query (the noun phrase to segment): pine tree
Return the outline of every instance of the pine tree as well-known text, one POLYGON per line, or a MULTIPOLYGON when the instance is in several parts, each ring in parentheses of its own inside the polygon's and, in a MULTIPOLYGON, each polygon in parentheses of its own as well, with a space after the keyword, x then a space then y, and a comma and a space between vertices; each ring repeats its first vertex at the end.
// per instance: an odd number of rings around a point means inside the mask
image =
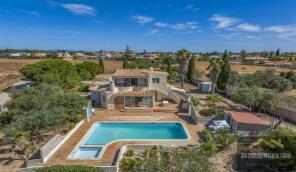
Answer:
POLYGON ((123 56, 123 68, 125 69, 129 68, 128 65, 129 65, 128 61, 132 59, 132 52, 129 47, 127 44, 127 46, 123 56))
POLYGON ((276 52, 276 56, 279 57, 280 55, 280 49, 278 48, 276 52))
POLYGON ((192 56, 189 62, 188 66, 187 75, 187 79, 191 82, 195 81, 194 80, 195 74, 196 76, 197 71, 195 67, 195 63, 196 59, 194 56, 192 56))
POLYGON ((217 87, 220 89, 226 89, 227 84, 230 78, 231 68, 229 62, 229 55, 227 51, 226 49, 222 57, 222 62, 221 71, 218 77, 217 83, 217 87))

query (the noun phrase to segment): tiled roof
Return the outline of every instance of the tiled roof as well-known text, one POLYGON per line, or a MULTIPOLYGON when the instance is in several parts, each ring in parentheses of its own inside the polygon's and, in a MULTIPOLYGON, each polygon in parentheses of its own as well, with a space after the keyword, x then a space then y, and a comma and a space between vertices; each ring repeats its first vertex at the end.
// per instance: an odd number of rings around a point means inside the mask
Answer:
POLYGON ((153 96, 154 94, 154 92, 152 91, 119 91, 118 93, 117 91, 115 95, 124 96, 153 96))
POLYGON ((118 69, 114 72, 113 76, 127 76, 134 77, 132 76, 148 77, 150 73, 151 74, 168 75, 168 73, 164 72, 151 70, 145 69, 118 69))
POLYGON ((231 112, 232 115, 234 120, 238 122, 239 123, 255 124, 262 125, 270 125, 270 122, 266 120, 264 120, 258 117, 252 113, 246 112, 231 112))

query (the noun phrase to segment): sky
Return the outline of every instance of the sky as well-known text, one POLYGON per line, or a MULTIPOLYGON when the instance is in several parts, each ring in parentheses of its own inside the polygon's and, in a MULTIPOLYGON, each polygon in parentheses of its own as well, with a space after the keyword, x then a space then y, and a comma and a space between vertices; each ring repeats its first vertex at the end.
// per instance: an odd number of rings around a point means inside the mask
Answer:
POLYGON ((279 47, 282 51, 296 51, 296 0, 1 0, 0 5, 0 49, 6 48, 23 49, 37 49, 54 50, 58 49, 73 50, 106 50, 123 51, 127 44, 133 51, 174 51, 184 48, 194 52, 224 51, 226 49, 235 52, 245 49, 251 51, 275 50, 279 47))

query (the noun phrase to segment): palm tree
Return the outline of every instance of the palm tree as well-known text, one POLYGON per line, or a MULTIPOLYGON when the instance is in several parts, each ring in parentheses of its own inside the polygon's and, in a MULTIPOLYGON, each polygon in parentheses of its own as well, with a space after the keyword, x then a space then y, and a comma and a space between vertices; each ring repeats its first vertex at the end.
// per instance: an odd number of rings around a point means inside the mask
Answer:
POLYGON ((185 75, 187 71, 187 67, 190 56, 190 52, 184 49, 182 49, 178 51, 177 54, 179 64, 179 68, 181 76, 181 80, 182 88, 184 88, 184 81, 185 75))
POLYGON ((212 58, 210 61, 210 63, 207 69, 208 70, 210 70, 210 76, 212 83, 212 94, 215 90, 217 79, 217 77, 220 72, 221 68, 220 65, 221 67, 221 61, 220 59, 212 58))

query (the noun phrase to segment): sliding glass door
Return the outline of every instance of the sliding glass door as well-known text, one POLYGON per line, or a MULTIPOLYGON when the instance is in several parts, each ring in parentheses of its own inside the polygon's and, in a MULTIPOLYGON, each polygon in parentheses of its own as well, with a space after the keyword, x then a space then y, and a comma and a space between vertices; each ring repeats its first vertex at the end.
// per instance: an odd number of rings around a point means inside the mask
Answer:
POLYGON ((140 107, 138 108, 142 107, 146 107, 151 108, 153 107, 153 98, 150 96, 135 96, 137 97, 131 96, 125 96, 125 107, 136 107, 134 108, 140 107))

